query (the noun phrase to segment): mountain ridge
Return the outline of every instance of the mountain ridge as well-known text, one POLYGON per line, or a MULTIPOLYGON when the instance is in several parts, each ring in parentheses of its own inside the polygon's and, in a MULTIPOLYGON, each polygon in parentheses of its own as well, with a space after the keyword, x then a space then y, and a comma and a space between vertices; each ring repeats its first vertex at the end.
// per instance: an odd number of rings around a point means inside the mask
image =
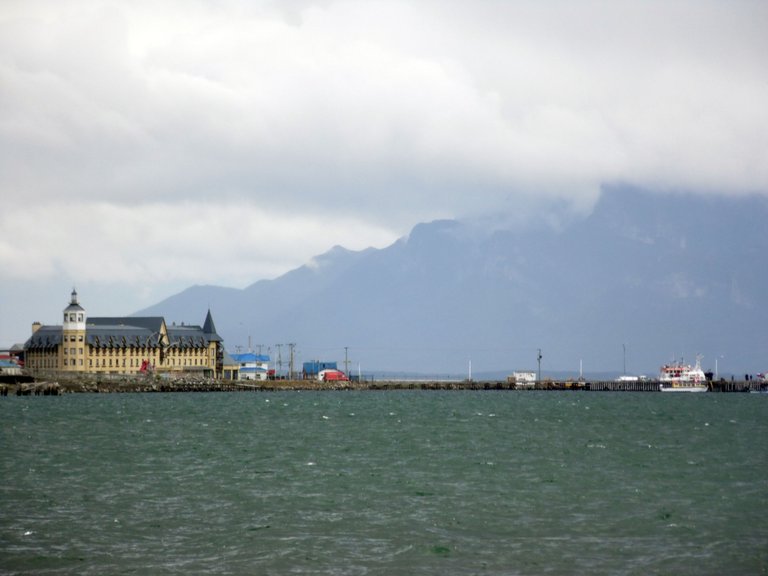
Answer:
POLYGON ((408 235, 384 248, 353 251, 337 246, 278 278, 258 281, 243 289, 194 286, 141 312, 175 318, 201 314, 200 309, 210 304, 219 330, 229 348, 255 342, 267 347, 295 341, 300 360, 323 359, 342 361, 351 353, 351 365, 366 371, 383 370, 464 374, 470 362, 480 371, 497 372, 536 368, 538 349, 543 350, 542 370, 566 370, 611 371, 655 374, 660 364, 682 356, 692 361, 697 353, 735 371, 764 372, 768 345, 764 327, 768 325, 768 272, 764 263, 768 245, 764 229, 768 214, 768 199, 761 197, 724 198, 687 195, 655 195, 627 189, 604 193, 590 215, 554 228, 545 224, 479 229, 470 222, 446 220, 417 224, 408 235))

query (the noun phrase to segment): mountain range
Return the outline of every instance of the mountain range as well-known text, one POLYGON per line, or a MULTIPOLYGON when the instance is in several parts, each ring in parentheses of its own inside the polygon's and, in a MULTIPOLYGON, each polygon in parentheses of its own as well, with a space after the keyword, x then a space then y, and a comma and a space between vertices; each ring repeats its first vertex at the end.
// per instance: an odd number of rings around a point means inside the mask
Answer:
POLYGON ((287 370, 288 343, 295 343, 295 362, 314 360, 336 361, 364 374, 399 372, 428 377, 500 377, 514 370, 541 370, 542 377, 556 374, 657 374, 660 364, 703 356, 702 367, 721 376, 768 371, 768 198, 761 196, 731 197, 684 194, 655 194, 629 189, 606 190, 588 215, 559 218, 521 218, 492 222, 441 220, 416 225, 409 234, 386 248, 351 251, 338 246, 276 279, 260 280, 243 289, 195 285, 135 315, 163 315, 167 321, 202 317, 209 308, 228 350, 251 348, 269 354, 287 370))

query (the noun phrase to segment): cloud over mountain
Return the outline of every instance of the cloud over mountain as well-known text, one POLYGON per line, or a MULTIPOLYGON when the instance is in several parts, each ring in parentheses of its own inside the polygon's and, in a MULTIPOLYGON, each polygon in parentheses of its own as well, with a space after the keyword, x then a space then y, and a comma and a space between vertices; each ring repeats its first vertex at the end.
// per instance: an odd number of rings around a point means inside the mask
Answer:
POLYGON ((768 194, 768 117, 764 57, 768 50, 768 8, 763 1, 537 2, 344 1, 104 2, 93 0, 9 0, 0 6, 0 192, 5 203, 0 218, 0 262, 7 284, 0 287, 5 302, 46 286, 92 285, 97 292, 120 290, 119 301, 138 307, 194 282, 244 286, 254 277, 274 277, 339 243, 349 248, 384 247, 419 223, 436 219, 540 214, 556 204, 565 212, 588 213, 606 186, 627 185, 658 191, 729 195, 768 194))

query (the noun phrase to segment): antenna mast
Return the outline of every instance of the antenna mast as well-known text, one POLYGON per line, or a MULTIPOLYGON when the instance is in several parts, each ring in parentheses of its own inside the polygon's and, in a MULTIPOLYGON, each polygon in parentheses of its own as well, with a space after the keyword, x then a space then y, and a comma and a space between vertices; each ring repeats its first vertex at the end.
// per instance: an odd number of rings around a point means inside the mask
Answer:
POLYGON ((294 349, 296 344, 294 343, 290 343, 288 344, 290 352, 289 369, 289 380, 293 380, 294 366, 294 349))

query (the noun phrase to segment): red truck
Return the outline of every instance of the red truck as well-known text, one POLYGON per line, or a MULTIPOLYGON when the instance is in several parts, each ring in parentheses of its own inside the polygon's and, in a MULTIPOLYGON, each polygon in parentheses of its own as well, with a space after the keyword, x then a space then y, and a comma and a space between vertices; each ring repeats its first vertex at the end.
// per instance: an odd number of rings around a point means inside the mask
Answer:
POLYGON ((323 382, 342 381, 348 381, 349 379, 345 373, 339 370, 328 369, 324 370, 321 370, 318 375, 318 380, 323 382))

